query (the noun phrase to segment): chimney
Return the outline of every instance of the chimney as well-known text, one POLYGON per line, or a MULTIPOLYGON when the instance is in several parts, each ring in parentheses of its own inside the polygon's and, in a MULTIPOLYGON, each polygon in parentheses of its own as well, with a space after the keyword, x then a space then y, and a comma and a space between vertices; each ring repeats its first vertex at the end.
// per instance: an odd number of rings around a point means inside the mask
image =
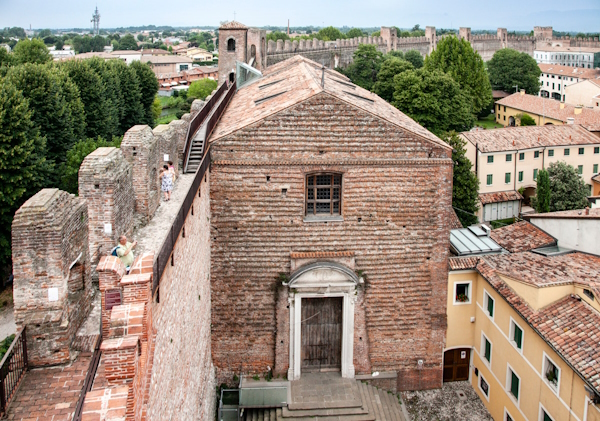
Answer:
POLYGON ((567 124, 572 125, 574 124, 574 117, 568 117, 567 120, 567 124))
POLYGON ((525 89, 521 89, 520 91, 520 95, 525 95, 525 89))
POLYGON ((574 114, 577 115, 578 115, 582 113, 582 107, 581 105, 577 105, 576 107, 575 105, 574 114))
POLYGON ((590 211, 589 207, 586 207, 585 210, 585 215, 589 215, 589 209, 590 211))
POLYGON ((562 101, 560 104, 560 109, 564 109, 565 107, 565 105, 562 101))

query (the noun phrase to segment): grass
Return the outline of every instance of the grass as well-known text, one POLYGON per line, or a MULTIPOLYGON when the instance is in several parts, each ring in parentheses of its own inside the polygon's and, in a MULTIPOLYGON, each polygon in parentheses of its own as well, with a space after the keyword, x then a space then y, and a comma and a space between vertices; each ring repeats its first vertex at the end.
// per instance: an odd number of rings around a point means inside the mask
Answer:
POLYGON ((476 127, 481 127, 485 129, 491 129, 500 128, 504 127, 502 125, 495 122, 495 114, 491 114, 487 117, 478 119, 475 124, 476 127))
POLYGON ((169 100, 172 97, 159 96, 158 98, 160 102, 162 108, 167 108, 169 100))
POLYGON ((157 119, 156 122, 157 125, 162 124, 167 124, 171 122, 172 121, 177 120, 177 118, 175 114, 170 114, 166 115, 157 119))

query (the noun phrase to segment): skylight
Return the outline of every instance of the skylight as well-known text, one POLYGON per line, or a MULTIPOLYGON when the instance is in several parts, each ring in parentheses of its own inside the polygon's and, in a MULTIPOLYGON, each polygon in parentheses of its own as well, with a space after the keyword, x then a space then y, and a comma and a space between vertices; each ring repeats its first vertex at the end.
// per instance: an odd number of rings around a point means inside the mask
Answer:
POLYGON ((256 106, 264 102, 274 98, 288 91, 283 91, 278 93, 264 97, 254 101, 256 106))
POLYGON ((342 91, 345 93, 360 99, 367 101, 371 103, 375 103, 373 102, 375 101, 369 98, 364 97, 351 92, 346 91, 342 91))
POLYGON ((356 86, 350 83, 345 82, 337 79, 335 78, 333 78, 334 81, 338 83, 349 87, 353 89, 356 89, 356 86))
POLYGON ((284 80, 285 79, 281 79, 279 80, 278 80, 271 82, 258 86, 259 89, 263 89, 267 87, 271 86, 280 82, 284 80))

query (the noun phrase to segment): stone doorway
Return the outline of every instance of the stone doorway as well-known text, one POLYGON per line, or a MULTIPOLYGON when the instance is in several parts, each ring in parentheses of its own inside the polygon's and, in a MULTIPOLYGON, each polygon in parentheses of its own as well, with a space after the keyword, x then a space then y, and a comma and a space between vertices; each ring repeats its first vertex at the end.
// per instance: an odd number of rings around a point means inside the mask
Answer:
POLYGON ((333 297, 331 298, 306 298, 302 304, 301 313, 301 338, 302 344, 301 349, 302 371, 309 372, 339 371, 341 367, 342 325, 342 297, 333 297))

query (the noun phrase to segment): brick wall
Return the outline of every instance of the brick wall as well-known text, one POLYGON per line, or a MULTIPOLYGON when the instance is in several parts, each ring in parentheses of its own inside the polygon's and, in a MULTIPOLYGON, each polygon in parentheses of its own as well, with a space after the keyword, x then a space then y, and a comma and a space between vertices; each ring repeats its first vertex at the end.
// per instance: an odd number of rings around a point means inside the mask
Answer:
POLYGON ((120 235, 131 235, 133 228, 134 204, 134 193, 132 181, 132 167, 124 158, 120 149, 112 147, 108 148, 104 147, 96 150, 87 156, 82 163, 79 172, 79 196, 86 199, 89 213, 90 253, 93 265, 97 264, 101 256, 108 255, 114 246, 116 246, 120 235))
POLYGON ((246 52, 247 40, 247 29, 219 29, 219 79, 218 84, 221 85, 224 81, 228 80, 231 69, 236 69, 236 61, 247 62, 246 52), (228 40, 232 38, 235 40, 235 51, 228 51, 228 40))
MULTIPOLYGON (((211 190, 212 286, 212 352, 220 381, 231 381, 231 370, 264 373, 275 364, 275 352, 282 344, 276 344, 276 329, 286 328, 284 311, 276 313, 278 273, 290 273, 290 252, 354 252, 357 270, 363 270, 367 277, 363 295, 357 302, 355 334, 369 345, 354 344, 360 370, 387 371, 416 370, 416 360, 422 359, 441 374, 445 327, 449 211, 451 207, 452 167, 446 150, 325 94, 321 94, 222 139, 212 145, 211 190), (343 173, 343 222, 304 223, 304 174, 314 171, 334 171, 343 173), (360 313, 360 301, 364 299, 364 317, 360 313), (323 121, 328 121, 327 130, 323 130, 323 121)), ((420 387, 441 386, 435 378, 420 387)))
POLYGON ((160 194, 158 174, 163 159, 159 155, 160 145, 149 126, 143 125, 136 125, 126 132, 120 147, 126 160, 131 164, 133 176, 133 190, 135 202, 135 214, 139 217, 142 224, 147 223, 153 216, 160 202, 160 194))
POLYGON ((210 262, 210 238, 209 177, 207 182, 201 182, 200 197, 196 195, 192 209, 187 216, 185 224, 185 238, 180 234, 175 247, 173 265, 167 267, 160 281, 160 302, 152 304, 152 330, 155 334, 155 348, 149 397, 148 420, 180 419, 185 420, 211 420, 215 412, 215 393, 214 370, 212 366, 210 328, 211 319, 210 262))
POLYGON ((159 146, 159 167, 168 163, 169 160, 173 162, 176 175, 178 175, 180 170, 177 148, 177 143, 178 139, 176 131, 171 125, 159 125, 153 129, 153 134, 157 139, 159 146))
POLYGON ((12 251, 14 282, 13 289, 15 321, 18 327, 27 326, 28 360, 33 366, 58 364, 68 362, 71 356, 70 345, 77 330, 89 313, 94 292, 91 281, 88 229, 88 210, 84 200, 57 189, 43 189, 31 198, 16 212, 12 226, 12 251))
POLYGON ((178 162, 179 168, 182 168, 183 151, 185 143, 186 136, 189 125, 189 123, 183 120, 174 120, 169 123, 169 125, 175 132, 177 148, 176 146, 177 153, 176 156, 178 162))

